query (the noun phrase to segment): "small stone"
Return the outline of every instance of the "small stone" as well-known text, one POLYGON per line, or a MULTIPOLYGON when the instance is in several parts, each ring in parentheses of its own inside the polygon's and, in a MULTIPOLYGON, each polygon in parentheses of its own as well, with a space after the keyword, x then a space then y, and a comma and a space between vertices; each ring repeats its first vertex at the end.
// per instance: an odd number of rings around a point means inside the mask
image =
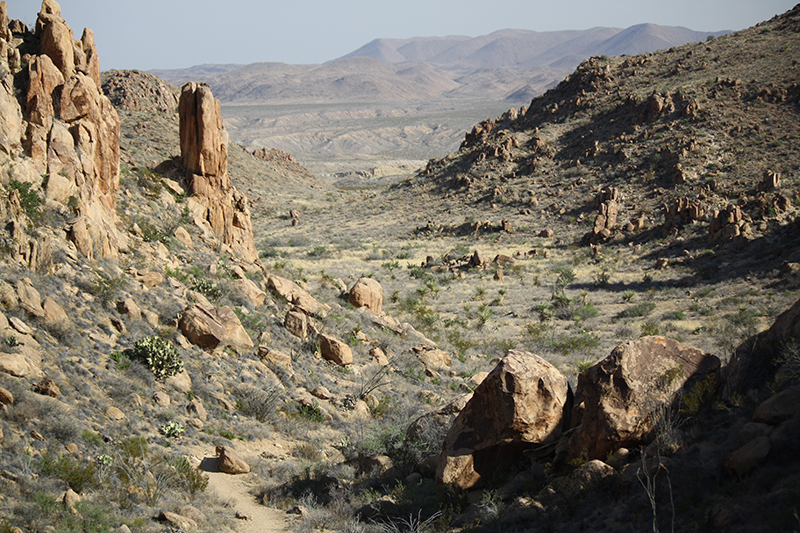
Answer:
POLYGON ((116 407, 110 406, 106 411, 106 415, 110 420, 120 421, 126 419, 126 415, 122 411, 116 407))

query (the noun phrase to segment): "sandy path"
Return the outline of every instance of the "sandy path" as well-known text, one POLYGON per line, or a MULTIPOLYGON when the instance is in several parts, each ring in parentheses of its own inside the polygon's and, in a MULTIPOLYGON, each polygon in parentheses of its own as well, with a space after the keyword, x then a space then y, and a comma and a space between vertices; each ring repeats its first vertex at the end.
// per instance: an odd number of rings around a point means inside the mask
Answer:
POLYGON ((284 512, 264 506, 256 502, 254 497, 249 491, 252 474, 232 475, 219 472, 216 457, 206 456, 203 461, 201 467, 207 474, 209 478, 209 488, 215 492, 222 500, 235 502, 234 507, 235 512, 247 516, 250 520, 237 520, 236 529, 242 533, 257 533, 288 532, 286 525, 286 516, 284 512))

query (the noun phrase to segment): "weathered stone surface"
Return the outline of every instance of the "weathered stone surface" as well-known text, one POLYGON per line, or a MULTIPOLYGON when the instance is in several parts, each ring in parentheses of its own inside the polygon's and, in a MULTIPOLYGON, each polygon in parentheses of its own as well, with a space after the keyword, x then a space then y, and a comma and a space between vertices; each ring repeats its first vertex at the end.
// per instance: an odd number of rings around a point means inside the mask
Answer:
POLYGON ((379 282, 371 278, 360 278, 349 291, 349 302, 357 308, 365 307, 375 314, 382 315, 383 289, 379 282))
POLYGON ((263 305, 266 299, 266 293, 259 288, 254 282, 246 278, 233 280, 232 284, 236 291, 238 293, 245 298, 254 308, 263 305))
POLYGON ((795 388, 791 388, 780 392, 762 403, 756 409, 753 415, 753 422, 763 423, 772 425, 776 425, 786 420, 800 415, 800 390, 795 388))
POLYGON ((0 372, 6 373, 16 377, 24 377, 29 376, 32 372, 31 366, 21 354, 9 354, 0 352, 0 372))
POLYGON ((167 511, 161 511, 158 516, 158 521, 165 522, 171 527, 180 530, 189 531, 197 529, 197 523, 193 520, 179 514, 167 511))
POLYGON ((45 323, 56 324, 54 323, 67 324, 70 322, 69 317, 64 309, 56 302, 52 299, 48 297, 43 301, 42 307, 44 314, 44 319, 45 323))
POLYGON ((166 393, 161 391, 158 391, 153 394, 153 401, 158 405, 162 407, 167 407, 171 404, 171 400, 170 396, 166 393))
POLYGON ((187 230, 180 226, 176 228, 173 234, 176 239, 180 244, 189 249, 193 248, 193 241, 191 236, 187 230))
POLYGON ((457 417, 445 440, 436 475, 437 484, 452 484, 461 489, 469 489, 477 485, 501 466, 497 460, 513 462, 521 458, 523 450, 552 442, 561 434, 565 409, 568 408, 570 395, 566 377, 545 360, 531 353, 519 350, 511 350, 475 391, 473 396, 457 417))
POLYGON ((591 459, 604 459, 606 454, 622 447, 629 448, 643 444, 650 438, 655 422, 653 413, 659 405, 671 405, 684 387, 691 387, 700 380, 709 379, 715 386, 720 365, 716 357, 664 337, 656 336, 643 338, 620 345, 607 357, 579 376, 577 396, 583 399, 584 409, 581 424, 571 438, 568 451, 571 457, 585 456, 591 459))
POLYGON ((118 408, 114 406, 110 406, 106 411, 106 416, 110 419, 115 421, 119 421, 124 420, 127 418, 123 411, 118 408))
POLYGON ((225 337, 225 327, 218 321, 214 315, 202 307, 195 305, 191 305, 184 310, 179 321, 179 327, 181 331, 186 337, 192 343, 203 348, 213 348, 220 344, 225 337))
POLYGON ((140 308, 132 298, 129 297, 117 302, 116 306, 118 312, 122 314, 127 315, 134 320, 142 320, 142 314, 140 308))
POLYGON ((279 276, 270 276, 268 283, 269 290, 279 297, 294 305, 298 309, 310 316, 314 316, 325 317, 330 307, 318 301, 305 290, 295 283, 279 276))
POLYGON ((228 152, 227 153, 228 137, 223 125, 219 101, 215 99, 208 86, 192 82, 183 86, 179 102, 181 156, 185 170, 190 195, 198 208, 196 219, 208 225, 215 235, 238 256, 247 261, 254 262, 259 260, 254 241, 248 201, 246 197, 235 189, 227 172, 228 152))
POLYGON ((202 403, 199 399, 195 398, 187 404, 186 409, 186 413, 190 416, 195 417, 203 421, 208 421, 208 414, 205 408, 202 403))
POLYGON ((239 474, 248 473, 250 469, 249 465, 236 454, 229 447, 223 446, 216 446, 216 452, 219 458, 219 471, 229 474, 239 474))
POLYGON ((321 356, 325 359, 331 361, 340 366, 345 366, 353 363, 353 359, 352 351, 349 346, 342 341, 331 336, 321 334, 319 337, 321 356))
POLYGON ((412 347, 412 352, 416 354, 425 367, 432 370, 441 370, 448 368, 452 365, 452 359, 448 353, 440 349, 425 345, 412 347))
POLYGON ((748 473, 765 459, 771 450, 772 445, 769 437, 764 436, 754 439, 732 453, 724 460, 723 465, 726 471, 731 475, 740 477, 748 473))
POLYGON ((24 278, 17 282, 16 287, 16 292, 19 299, 20 305, 25 311, 32 315, 40 318, 44 316, 44 311, 42 307, 42 300, 40 294, 33 285, 30 279, 24 278))
POLYGON ((205 348, 215 348, 223 342, 227 344, 245 348, 251 348, 255 346, 231 307, 225 306, 216 308, 206 309, 198 305, 192 304, 186 308, 182 314, 178 326, 189 341, 198 346, 205 348))
POLYGON ((52 379, 46 378, 36 383, 32 386, 32 390, 37 393, 43 395, 53 397, 58 397, 60 394, 60 390, 59 388, 52 379))
POLYGON ((13 393, 4 388, 0 387, 0 404, 7 405, 13 405, 14 401, 13 393))
POLYGON ((309 324, 308 323, 309 319, 308 315, 299 311, 291 310, 286 314, 284 321, 284 327, 294 336, 304 341, 307 337, 309 324))

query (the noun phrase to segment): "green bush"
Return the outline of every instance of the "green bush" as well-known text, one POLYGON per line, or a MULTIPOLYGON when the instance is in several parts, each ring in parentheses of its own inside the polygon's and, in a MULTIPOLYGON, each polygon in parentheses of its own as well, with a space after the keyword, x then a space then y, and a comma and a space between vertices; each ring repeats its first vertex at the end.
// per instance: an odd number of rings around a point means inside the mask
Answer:
POLYGON ((10 190, 15 190, 19 194, 21 207, 22 207, 28 217, 33 221, 38 220, 41 214, 41 204, 42 202, 37 192, 31 189, 32 184, 28 182, 23 182, 13 179, 11 179, 9 185, 10 190))
POLYGON ((45 453, 39 461, 39 469, 43 474, 53 476, 60 479, 69 485, 73 491, 80 493, 85 489, 90 487, 95 483, 97 470, 96 465, 91 462, 83 462, 69 455, 58 456, 51 453, 45 453))
POLYGON ((649 315, 656 307, 655 302, 644 302, 630 307, 617 313, 614 318, 617 319, 641 317, 649 315))
POLYGON ((322 411, 318 404, 317 404, 315 400, 312 404, 298 404, 298 412, 301 417, 306 419, 312 422, 319 423, 324 422, 324 416, 322 411))
POLYGON ((135 342, 132 352, 132 359, 138 360, 145 364, 154 374, 157 380, 161 380, 174 375, 181 373, 184 368, 183 361, 172 343, 168 340, 153 336, 148 336, 135 342))

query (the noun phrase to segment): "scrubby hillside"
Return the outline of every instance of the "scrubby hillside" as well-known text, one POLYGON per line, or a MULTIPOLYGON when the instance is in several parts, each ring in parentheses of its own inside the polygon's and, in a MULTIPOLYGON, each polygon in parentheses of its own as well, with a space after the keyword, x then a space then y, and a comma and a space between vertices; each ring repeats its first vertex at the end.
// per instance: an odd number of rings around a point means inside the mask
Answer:
POLYGON ((426 172, 393 189, 337 189, 318 181, 285 152, 263 149, 253 153, 227 142, 217 103, 206 86, 190 83, 179 90, 143 72, 111 72, 101 78, 91 32, 74 42, 55 2, 46 0, 33 30, 7 18, 0 1, 3 132, 0 160, 3 252, 0 262, 0 427, 2 431, 0 526, 10 531, 253 531, 270 528, 303 531, 552 531, 644 529, 767 531, 797 528, 798 464, 792 450, 798 434, 798 309, 798 282, 796 203, 798 10, 734 35, 647 56, 591 60, 528 108, 476 126, 458 153, 430 163, 426 172), (290 513, 262 515, 262 505, 290 513))

